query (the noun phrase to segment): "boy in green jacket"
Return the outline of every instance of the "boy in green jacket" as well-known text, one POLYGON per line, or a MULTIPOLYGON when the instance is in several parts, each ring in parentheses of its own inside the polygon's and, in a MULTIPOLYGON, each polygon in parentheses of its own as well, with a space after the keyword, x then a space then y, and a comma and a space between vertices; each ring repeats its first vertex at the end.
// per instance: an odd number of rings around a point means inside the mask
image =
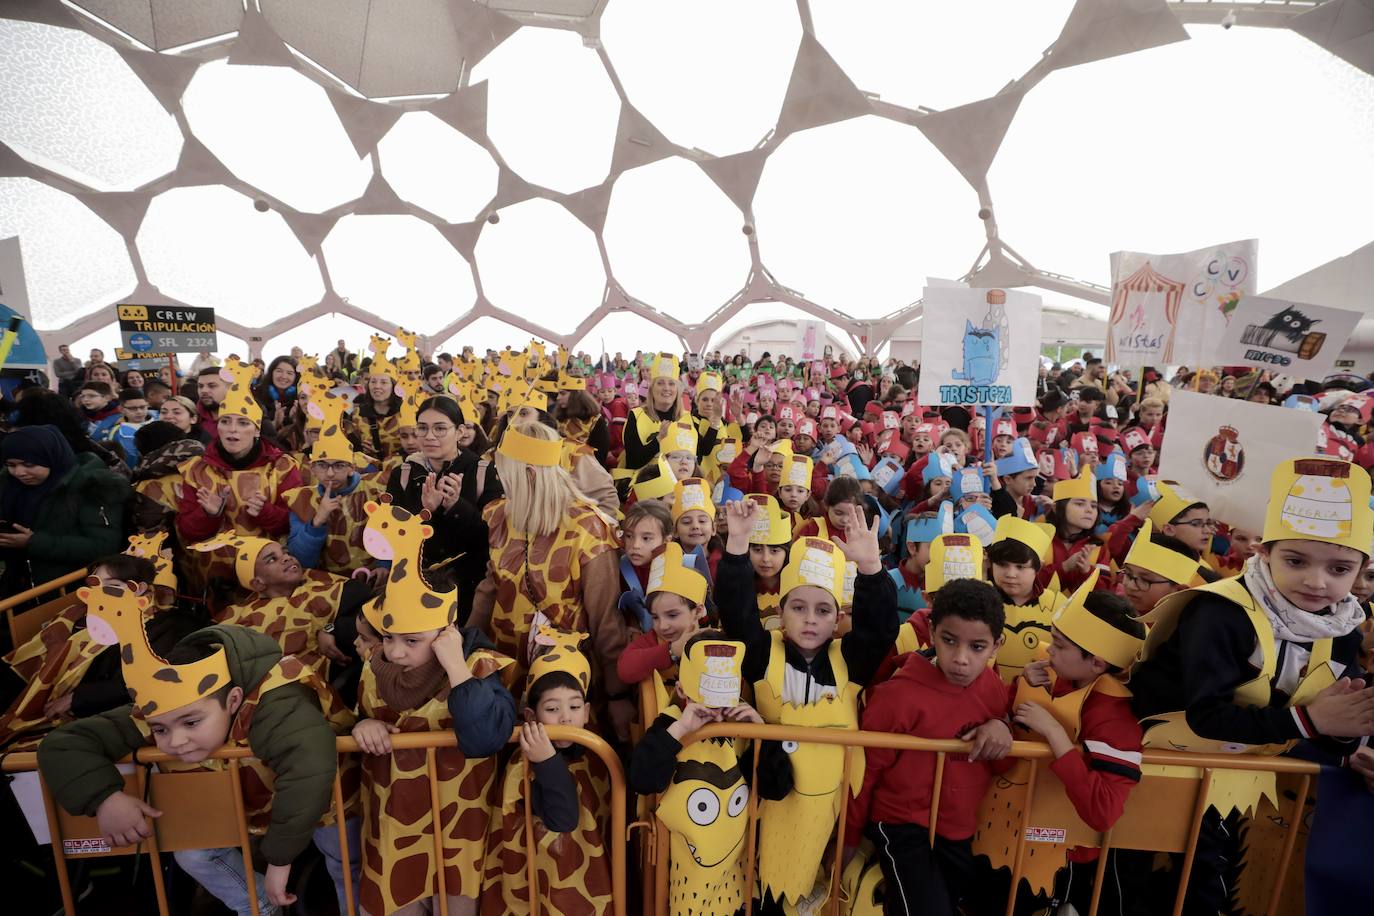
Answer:
MULTIPOLYGON (((350 727, 352 717, 318 676, 293 656, 283 656, 273 638, 247 628, 223 624, 198 630, 181 640, 164 661, 151 650, 141 621, 148 598, 115 585, 95 585, 77 592, 87 605, 87 625, 93 640, 121 647, 123 673, 132 704, 65 725, 49 735, 38 748, 39 766, 54 800, 71 814, 96 816, 103 837, 114 846, 135 844, 153 834, 149 821, 162 813, 125 791, 115 761, 151 743, 178 760, 159 765, 162 770, 218 769, 224 763, 206 758, 226 744, 251 748, 254 758, 244 761, 244 808, 251 833, 261 836, 260 850, 269 867, 256 878, 261 913, 270 914, 296 900, 286 889, 292 862, 312 839, 324 855, 344 913, 342 860, 337 827, 328 816, 337 766, 334 736, 350 727)), ((176 851, 176 862, 235 913, 251 913, 242 857, 237 848, 176 851)), ((347 820, 354 888, 358 878, 358 820, 347 820)))

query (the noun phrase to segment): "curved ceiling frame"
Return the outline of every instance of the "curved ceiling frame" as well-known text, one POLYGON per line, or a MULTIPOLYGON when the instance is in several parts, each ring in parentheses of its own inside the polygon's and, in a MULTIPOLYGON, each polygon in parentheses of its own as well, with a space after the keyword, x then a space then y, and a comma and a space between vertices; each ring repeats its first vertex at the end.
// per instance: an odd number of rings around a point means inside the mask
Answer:
MULTIPOLYGON (((816 39, 807 0, 796 0, 803 33, 777 124, 752 150, 720 158, 670 142, 631 103, 598 34, 606 0, 596 0, 590 15, 580 17, 548 12, 499 12, 500 0, 446 0, 463 58, 458 85, 445 94, 419 93, 380 101, 366 99, 344 80, 282 41, 255 0, 247 0, 238 32, 210 35, 161 54, 69 0, 21 0, 3 13, 5 17, 86 31, 112 46, 172 115, 185 138, 181 158, 173 171, 132 192, 100 193, 33 164, 0 143, 0 177, 29 177, 74 195, 124 237, 137 281, 135 289, 120 301, 186 305, 162 294, 149 280, 134 240, 153 197, 171 188, 222 183, 280 212, 320 270, 325 292, 317 302, 256 328, 221 318, 222 329, 249 342, 251 355, 260 356, 263 342, 325 314, 342 313, 382 332, 394 333, 397 324, 336 294, 320 244, 339 218, 349 213, 408 214, 433 224, 472 266, 477 299, 441 328, 421 338, 424 343, 445 341, 482 317, 494 317, 549 342, 572 347, 612 312, 632 312, 676 335, 688 350, 703 350, 723 324, 754 301, 780 301, 840 327, 863 353, 877 352, 898 328, 922 314, 920 301, 870 320, 815 303, 776 280, 762 261, 753 227, 753 197, 767 157, 792 133, 869 114, 918 128, 976 190, 986 242, 961 280, 976 284, 1041 287, 1105 305, 1108 289, 1033 266, 1000 237, 986 174, 1025 94, 1054 70, 1188 39, 1182 23, 1219 23, 1229 16, 1241 25, 1292 28, 1327 46, 1296 18, 1327 15, 1319 3, 1303 1, 1232 3, 1192 0, 1077 0, 1058 37, 1027 72, 991 97, 942 111, 901 107, 857 88, 816 39), (360 198, 320 214, 299 212, 238 178, 196 138, 181 107, 181 95, 201 63, 226 57, 233 64, 291 67, 324 88, 358 154, 372 156, 373 180, 360 198), (486 133, 486 84, 467 85, 473 66, 504 39, 524 25, 573 30, 597 53, 622 102, 609 177, 601 184, 569 195, 527 183, 511 169, 486 133), (621 172, 674 155, 696 163, 740 210, 751 259, 751 273, 742 288, 700 322, 686 323, 627 293, 614 277, 602 234, 612 187, 621 172), (486 297, 474 249, 483 226, 504 208, 537 196, 559 203, 593 231, 607 279, 601 302, 571 332, 559 334, 519 314, 497 307, 486 297), (427 110, 484 148, 500 169, 496 193, 473 221, 453 224, 399 198, 382 177, 377 144, 402 113, 427 110)), ((57 328, 37 329, 47 345, 73 340, 109 325, 111 316, 102 309, 57 328)), ((1328 9, 1349 0, 1328 0, 1328 9)))

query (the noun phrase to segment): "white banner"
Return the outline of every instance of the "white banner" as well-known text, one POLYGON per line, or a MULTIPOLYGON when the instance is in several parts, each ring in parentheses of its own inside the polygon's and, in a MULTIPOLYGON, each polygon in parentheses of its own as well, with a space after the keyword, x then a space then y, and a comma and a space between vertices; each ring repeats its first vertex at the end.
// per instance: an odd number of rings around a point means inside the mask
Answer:
POLYGON ((1208 504, 1212 517, 1256 533, 1262 531, 1272 472, 1280 461, 1316 454, 1317 435, 1324 418, 1319 413, 1253 403, 1175 389, 1170 398, 1167 427, 1160 459, 1160 478, 1178 481, 1186 493, 1208 504))
POLYGON ((825 327, 824 322, 817 320, 803 320, 796 323, 796 349, 800 354, 797 358, 803 361, 815 360, 821 356, 825 338, 825 327))
POLYGON ((1217 346, 1215 356, 1217 365, 1246 365, 1264 369, 1275 369, 1292 378, 1320 380, 1331 374, 1336 360, 1363 314, 1352 310, 1292 302, 1286 299, 1246 296, 1241 299, 1217 346))
POLYGON ((1034 404, 1039 361, 1043 304, 1039 295, 1016 290, 929 286, 924 289, 924 314, 921 345, 919 403, 927 405, 1007 405, 1028 406, 1034 404))
POLYGON ((24 276, 19 237, 0 238, 0 304, 4 305, 27 321, 31 321, 29 303, 24 276))
POLYGON ((1119 365, 1186 365, 1191 367, 1213 365, 1215 349, 1240 298, 1256 292, 1257 240, 1249 239, 1183 253, 1161 254, 1121 251, 1111 254, 1112 296, 1107 335, 1107 362, 1119 365))

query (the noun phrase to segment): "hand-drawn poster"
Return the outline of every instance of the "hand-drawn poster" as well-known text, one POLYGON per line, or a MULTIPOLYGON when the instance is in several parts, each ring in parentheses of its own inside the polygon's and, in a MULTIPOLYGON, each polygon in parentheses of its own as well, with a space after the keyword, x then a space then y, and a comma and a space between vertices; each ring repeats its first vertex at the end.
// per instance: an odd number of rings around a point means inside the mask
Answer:
POLYGON ((1241 297, 1256 293, 1257 241, 1252 239, 1232 242, 1184 253, 1160 255, 1129 251, 1114 252, 1111 256, 1112 295, 1107 342, 1107 362, 1119 365, 1213 365, 1215 350, 1241 297))
POLYGON ((924 291, 924 314, 921 350, 920 403, 928 405, 1009 405, 1026 406, 1034 404, 1038 371, 1042 320, 1042 301, 1038 295, 1018 290, 927 286, 924 291))
POLYGON ((1278 369, 1282 374, 1295 378, 1320 380, 1333 372, 1334 362, 1364 314, 1351 310, 1293 302, 1287 299, 1247 296, 1241 299, 1216 349, 1215 356, 1217 365, 1247 365, 1265 369, 1278 369))

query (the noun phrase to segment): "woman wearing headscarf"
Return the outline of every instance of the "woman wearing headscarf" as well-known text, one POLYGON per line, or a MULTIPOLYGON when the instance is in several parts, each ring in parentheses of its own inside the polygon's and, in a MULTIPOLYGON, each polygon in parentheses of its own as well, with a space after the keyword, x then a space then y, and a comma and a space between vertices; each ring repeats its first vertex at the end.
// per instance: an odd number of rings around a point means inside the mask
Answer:
POLYGON ((0 473, 0 556, 6 568, 0 578, 0 594, 11 595, 81 568, 98 557, 118 551, 124 543, 123 516, 131 492, 127 480, 108 469, 93 453, 76 454, 57 427, 49 425, 23 427, 10 433, 0 445, 5 468, 0 473))

